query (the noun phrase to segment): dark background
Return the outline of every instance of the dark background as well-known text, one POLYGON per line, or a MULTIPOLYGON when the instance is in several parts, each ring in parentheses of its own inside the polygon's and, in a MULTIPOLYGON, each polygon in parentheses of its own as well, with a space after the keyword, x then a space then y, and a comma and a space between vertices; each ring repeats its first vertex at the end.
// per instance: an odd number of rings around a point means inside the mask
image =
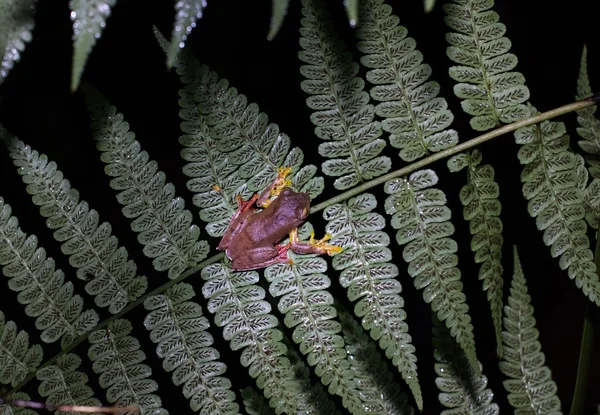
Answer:
MULTIPOLYGON (((151 289, 166 281, 166 276, 153 271, 122 214, 90 136, 89 119, 81 94, 69 91, 72 48, 68 1, 39 0, 33 39, 7 79, 0 86, 0 123, 39 152, 47 154, 102 218, 113 225, 113 231, 139 266, 139 275, 148 275, 151 289)), ((174 15, 173 2, 122 0, 115 7, 103 35, 90 57, 82 79, 100 90, 125 117, 143 148, 158 162, 201 225, 181 171, 183 164, 179 155, 178 76, 165 67, 165 57, 153 37, 153 23, 166 35, 170 34, 174 15)), ((270 14, 270 1, 212 1, 192 34, 190 44, 197 59, 211 67, 264 112, 305 151, 305 161, 320 165, 317 142, 305 103, 306 94, 299 88, 298 31, 301 16, 299 2, 293 0, 282 29, 273 42, 266 41, 270 14)), ((569 410, 573 392, 584 309, 588 302, 551 256, 533 219, 528 216, 519 178, 521 169, 516 156, 518 149, 511 134, 481 145, 485 162, 493 164, 500 187, 504 228, 505 296, 512 276, 512 246, 517 245, 528 282, 547 365, 551 368, 565 412, 569 410)), ((518 71, 524 74, 531 92, 530 102, 542 112, 573 101, 583 43, 588 43, 589 72, 593 88, 600 84, 600 46, 595 1, 573 0, 555 8, 542 1, 497 0, 495 9, 500 15, 519 61, 518 71)), ((464 173, 449 175, 443 161, 432 166, 440 176, 440 187, 445 190, 454 215, 463 279, 474 325, 478 355, 501 410, 510 410, 501 384, 504 377, 497 369, 493 331, 488 308, 470 251, 468 227, 462 219, 458 192, 464 181, 464 173)), ((447 76, 446 30, 439 1, 431 15, 424 15, 420 0, 389 1, 433 69, 433 79, 441 84, 441 95, 446 97, 455 116, 454 128, 459 131, 461 142, 476 137, 452 92, 453 81, 447 76)), ((408 321, 417 351, 419 375, 425 401, 424 414, 440 413, 434 381, 430 310, 405 274, 401 274, 408 321)), ((37 233, 40 243, 69 277, 73 272, 33 205, 5 150, 0 148, 0 193, 12 207, 25 233, 37 233)), ((146 352, 153 365, 164 407, 177 414, 189 411, 187 401, 169 380, 171 375, 164 372, 150 345, 146 352)), ((239 354, 230 352, 217 327, 210 327, 228 369, 226 376, 233 380, 235 393, 251 381, 239 363, 239 354)), ((19 329, 28 329, 32 343, 39 342, 31 319, 20 317, 23 310, 3 279, 0 286, 6 318, 17 321, 19 329)), ((341 1, 329 1, 329 8, 340 35, 346 39, 350 51, 358 58, 352 31, 347 25, 341 1)), ((600 355, 596 346, 586 404, 586 414, 595 410, 600 389, 600 355)), ((134 334, 143 341, 149 337, 140 324, 146 313, 141 308, 127 316, 135 323, 134 334)), ((575 143, 575 114, 562 117, 575 143)), ((316 202, 335 194, 331 180, 326 178, 326 190, 316 202)), ((333 291, 340 300, 347 299, 332 273, 333 291)), ((391 146, 388 152, 396 169, 404 165, 391 146)), ((196 276, 187 280, 200 292, 201 280, 196 276)), ((77 291, 85 297, 84 282, 76 280, 77 291)), ((322 230, 321 214, 310 220, 322 230)), ((598 308, 591 306, 592 318, 598 322, 598 308)), ((399 256, 402 251, 394 242, 390 248, 399 256)), ((195 298, 205 307, 205 300, 199 295, 195 298)), ((93 374, 89 384, 98 387, 93 374)), ((101 318, 108 314, 106 310, 99 311, 101 318)), ((103 391, 96 395, 105 402, 103 391)), ((203 230, 203 237, 215 244, 203 230)), ((85 362, 81 370, 91 370, 85 362)))

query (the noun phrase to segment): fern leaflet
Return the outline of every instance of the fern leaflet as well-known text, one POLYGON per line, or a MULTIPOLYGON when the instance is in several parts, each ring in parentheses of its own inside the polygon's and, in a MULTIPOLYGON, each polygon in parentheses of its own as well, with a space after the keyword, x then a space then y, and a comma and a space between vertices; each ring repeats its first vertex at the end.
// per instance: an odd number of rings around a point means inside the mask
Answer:
POLYGON ((589 240, 586 234, 587 229, 584 219, 585 212, 581 187, 582 175, 577 166, 582 164, 577 160, 582 157, 568 151, 569 139, 563 123, 546 121, 540 124, 522 128, 515 132, 516 143, 523 145, 517 153, 521 164, 525 164, 521 177, 523 194, 528 201, 528 213, 535 218, 538 229, 544 231, 543 239, 545 244, 551 247, 551 256, 560 258, 559 264, 562 269, 568 269, 568 275, 591 301, 600 306, 600 285, 589 240))
POLYGON ((435 380, 436 385, 440 391, 438 398, 441 404, 449 409, 442 411, 442 415, 467 414, 474 414, 497 415, 501 412, 499 406, 493 402, 493 392, 487 387, 488 381, 487 377, 481 374, 481 365, 478 361, 479 373, 473 370, 464 354, 463 350, 458 346, 444 325, 434 316, 433 321, 434 325, 433 330, 434 356, 436 360, 435 369, 438 376, 435 380))
POLYGON ((364 399, 369 402, 367 412, 372 413, 392 415, 401 414, 411 415, 415 412, 412 407, 408 405, 406 394, 400 391, 400 386, 393 381, 392 374, 387 365, 376 350, 376 346, 366 335, 364 331, 352 316, 346 311, 336 306, 342 326, 342 330, 351 367, 357 387, 365 397, 364 399))
POLYGON ((220 377, 226 370, 226 365, 218 360, 220 356, 219 351, 210 346, 214 343, 212 336, 206 330, 211 323, 202 315, 202 309, 199 304, 189 301, 195 294, 192 285, 181 283, 171 287, 163 294, 152 296, 144 301, 144 307, 150 311, 144 321, 144 325, 150 332, 150 338, 157 345, 157 354, 163 361, 163 368, 168 372, 172 372, 173 383, 178 386, 183 384, 183 392, 185 397, 190 400, 190 407, 195 412, 200 412, 204 415, 237 414, 239 409, 235 401, 235 395, 231 389, 231 383, 228 378, 220 377))
POLYGON ((10 278, 8 285, 11 290, 20 292, 17 296, 19 303, 27 305, 25 309, 26 315, 36 318, 36 328, 42 331, 41 340, 48 343, 54 342, 62 337, 61 347, 65 348, 76 338, 96 325, 98 321, 98 314, 92 310, 83 311, 83 299, 78 295, 74 295, 74 285, 70 282, 64 282, 64 273, 60 270, 55 270, 53 258, 46 258, 45 248, 38 248, 37 237, 33 235, 28 237, 18 226, 18 219, 11 215, 11 207, 0 197, 0 264, 4 275, 10 278))
MULTIPOLYGON (((341 396, 343 405, 353 414, 363 414, 365 409, 355 385, 345 351, 343 338, 339 334, 342 326, 335 320, 336 312, 331 294, 326 290, 332 282, 324 273, 328 269, 325 260, 314 255, 297 255, 289 254, 294 264, 278 264, 268 267, 265 271, 265 277, 270 284, 269 291, 273 297, 279 297, 278 308, 281 313, 285 314, 284 323, 287 327, 293 328, 293 339, 299 346, 300 352, 306 356, 308 365, 315 366, 315 373, 328 388, 329 393, 341 396)), ((307 231, 313 227, 306 223, 300 230, 302 237, 306 237, 307 231)))
POLYGON ((279 31, 283 23, 283 21, 287 13, 289 5, 289 0, 272 0, 272 10, 270 24, 269 32, 267 36, 267 40, 273 40, 279 31))
POLYGON ((110 15, 111 11, 111 7, 115 6, 117 0, 69 0, 69 7, 71 11, 70 16, 73 23, 73 34, 74 50, 72 67, 71 86, 71 90, 75 91, 79 86, 82 74, 89 55, 96 42, 101 36, 103 30, 106 25, 106 21, 110 15))
POLYGON ((475 255, 475 262, 482 264, 479 271, 479 279, 483 281, 483 288, 487 293, 487 298, 490 303, 492 318, 495 330, 498 357, 502 355, 502 340, 501 336, 503 284, 502 274, 501 253, 503 241, 502 232, 503 226, 499 217, 501 210, 499 199, 499 186, 494 180, 494 168, 490 165, 481 166, 482 156, 480 150, 474 150, 470 152, 459 154, 448 161, 449 169, 455 172, 467 168, 467 183, 460 191, 460 199, 463 206, 463 216, 469 223, 470 231, 473 236, 471 242, 471 248, 475 255))
POLYGON ((16 62, 20 61, 20 54, 24 51, 26 43, 31 41, 33 28, 35 24, 34 20, 36 0, 0 0, 0 55, 3 57, 0 65, 0 85, 12 69, 16 62))
MULTIPOLYGON (((589 173, 592 177, 592 181, 585 190, 584 195, 584 199, 586 206, 586 219, 592 228, 598 229, 600 221, 600 120, 594 115, 597 109, 597 106, 593 106, 577 111, 577 120, 580 126, 577 130, 578 135, 583 139, 578 142, 580 147, 589 155, 586 158, 589 173)), ((577 84, 577 92, 576 99, 580 100, 591 96, 592 92, 589 80, 587 68, 587 49, 584 45, 581 61, 580 71, 577 84)))
POLYGON ((494 0, 453 0, 453 3, 444 5, 444 9, 447 14, 445 21, 448 26, 457 32, 447 33, 446 38, 451 46, 447 48, 447 56, 459 65, 450 68, 450 76, 459 83, 454 88, 455 95, 463 100, 461 104, 464 111, 473 116, 470 122, 472 128, 478 131, 485 131, 496 127, 503 123, 510 123, 529 116, 528 110, 524 103, 529 97, 529 89, 524 85, 525 79, 521 73, 510 71, 516 67, 518 59, 514 54, 508 53, 511 46, 510 40, 504 36, 507 27, 498 22, 499 16, 495 11, 489 10, 494 4, 494 0))
POLYGON ((364 193, 346 202, 328 207, 323 214, 328 223, 326 227, 327 232, 332 235, 332 243, 343 248, 342 252, 333 257, 332 263, 334 268, 341 271, 340 280, 341 285, 346 288, 350 301, 361 300, 356 303, 354 310, 355 314, 362 319, 362 325, 380 345, 401 373, 413 393, 418 407, 422 409, 422 396, 417 374, 415 350, 405 322, 406 314, 403 308, 404 303, 400 293, 402 288, 400 283, 396 278, 399 273, 397 266, 389 262, 392 258, 392 254, 388 246, 390 242, 387 233, 382 231, 385 225, 385 219, 373 211, 378 203, 372 194, 364 193))
POLYGON ((174 279, 187 268, 195 266, 206 257, 209 248, 206 241, 198 241, 200 231, 198 227, 192 224, 192 213, 184 208, 184 199, 175 196, 175 187, 170 183, 166 183, 165 173, 158 170, 158 165, 154 160, 150 160, 147 151, 141 151, 141 146, 120 113, 106 102, 98 92, 86 87, 86 94, 93 121, 94 138, 98 141, 97 148, 102 152, 101 160, 107 164, 105 173, 115 178, 110 181, 111 187, 119 192, 116 199, 124 206, 122 210, 124 216, 133 220, 131 227, 138 235, 138 241, 144 246, 143 253, 153 259, 153 267, 159 271, 168 271, 169 278, 174 279))
MULTIPOLYGON (((145 353, 140 349, 140 345, 137 339, 129 335, 132 329, 131 323, 127 320, 117 319, 109 324, 107 329, 93 331, 88 338, 91 345, 88 351, 88 356, 93 363, 92 367, 94 372, 99 375, 99 383, 102 388, 107 389, 107 400, 119 407, 139 405, 141 415, 168 415, 168 411, 161 407, 162 403, 160 397, 152 393, 158 389, 157 383, 149 377, 153 370, 147 365, 142 363, 146 358, 145 353)), ((137 412, 126 412, 126 415, 132 415, 137 412)))
POLYGON ((230 346, 233 351, 243 349, 240 360, 244 367, 249 367, 249 372, 270 402, 271 407, 275 408, 276 413, 295 413, 298 394, 302 393, 302 385, 294 377, 289 360, 284 356, 288 348, 281 342, 283 335, 276 327, 278 323, 277 318, 270 313, 271 307, 265 299, 265 290, 256 285, 259 275, 255 272, 234 272, 222 263, 216 263, 203 268, 201 275, 205 282, 202 289, 203 295, 208 301, 208 311, 216 315, 214 321, 217 326, 224 327, 223 336, 226 341, 230 341, 230 346))
POLYGON ((561 402, 556 394, 557 389, 549 368, 543 364, 545 358, 538 340, 539 332, 535 327, 536 321, 533 315, 533 309, 517 251, 515 246, 514 251, 514 272, 507 304, 504 308, 504 323, 505 331, 503 331, 504 351, 503 359, 499 364, 500 370, 511 379, 502 382, 508 394, 509 403, 516 409, 515 414, 540 413, 560 413, 561 402))
MULTIPOLYGON (((22 141, 12 138, 9 145, 10 154, 35 204, 40 206, 40 214, 47 218, 46 224, 50 229, 54 229, 54 236, 57 241, 62 242, 62 252, 70 257, 70 265, 78 269, 77 274, 78 278, 89 281, 86 285, 87 294, 95 295, 95 303, 100 307, 109 306, 109 311, 114 314, 122 310, 128 303, 143 295, 147 288, 147 280, 145 276, 136 276, 137 265, 129 259, 126 247, 119 247, 117 238, 111 234, 111 225, 106 222, 99 224, 99 213, 90 208, 84 200, 80 202, 78 191, 71 188, 70 183, 57 168, 56 163, 27 146, 22 141)), ((6 140, 9 136, 0 127, 0 135, 6 140)))
POLYGON ((424 289, 423 298, 432 308, 440 320, 445 322, 451 333, 463 350, 473 370, 477 372, 479 365, 476 356, 473 330, 465 296, 462 292, 461 274, 457 266, 458 258, 455 254, 458 245, 450 237, 454 232, 454 227, 450 221, 451 213, 446 204, 445 194, 439 189, 431 188, 439 181, 437 176, 433 170, 422 170, 414 173, 408 178, 395 179, 387 182, 384 189, 390 195, 385 202, 386 213, 392 215, 391 226, 398 230, 396 239, 399 245, 406 245, 403 250, 403 258, 409 264, 408 272, 414 279, 414 284, 417 289, 424 289))
POLYGON ((315 134, 326 142, 319 144, 319 154, 330 159, 321 164, 324 173, 330 176, 342 176, 335 180, 334 185, 337 189, 346 189, 366 180, 382 175, 391 168, 391 160, 386 156, 378 156, 385 147, 385 141, 378 138, 381 134, 381 128, 379 122, 374 121, 374 108, 369 103, 369 96, 364 90, 364 81, 356 76, 359 69, 357 64, 351 60, 351 55, 347 52, 343 52, 343 44, 336 38, 334 30, 328 26, 326 12, 318 0, 302 0, 303 14, 300 44, 303 50, 299 52, 299 59, 307 64, 300 67, 300 71, 306 79, 301 84, 302 89, 311 96, 306 100, 308 107, 315 111, 311 116, 311 120, 316 127, 315 134))
POLYGON ((71 405, 96 406, 101 406, 100 401, 94 397, 94 393, 91 387, 87 385, 88 379, 87 375, 80 371, 76 370, 81 364, 81 359, 75 354, 69 353, 58 358, 55 364, 43 368, 36 372, 37 379, 41 381, 38 391, 42 397, 47 398, 47 401, 55 405, 62 404, 71 405))
MULTIPOLYGON (((25 408, 20 406, 14 406, 4 403, 0 398, 0 415, 38 415, 38 412, 33 410, 29 408, 25 408)), ((19 400, 24 401, 30 401, 31 397, 27 394, 22 392, 18 392, 6 396, 6 399, 17 401, 19 400)))
POLYGON ((17 327, 15 322, 11 321, 6 322, 4 313, 0 310, 0 383, 15 386, 27 376, 30 372, 34 372, 41 362, 43 357, 43 351, 40 345, 36 344, 29 347, 29 334, 25 331, 17 332, 17 327))
POLYGON ((203 14, 203 10, 207 5, 207 0, 179 0, 175 2, 175 12, 176 12, 173 30, 172 29, 171 44, 168 53, 168 66, 172 67, 181 49, 183 49, 188 36, 196 25, 197 20, 201 18, 203 14))
POLYGON ((250 387, 246 387, 241 391, 243 398, 243 402, 245 410, 248 415, 275 415, 275 412, 269 407, 268 403, 263 396, 250 387))
POLYGON ((399 154, 402 160, 410 162, 425 156, 454 146, 458 141, 458 135, 455 130, 447 129, 454 119, 444 98, 437 97, 440 88, 438 83, 428 80, 433 72, 429 65, 422 63, 424 57, 416 48, 415 40, 407 36, 407 29, 399 24, 398 16, 392 15, 392 8, 381 0, 362 0, 360 5, 361 17, 361 25, 356 34, 361 40, 356 47, 366 55, 361 58, 361 63, 368 68, 372 68, 367 73, 367 80, 375 85, 370 92, 371 97, 380 103, 375 106, 375 113, 384 119, 381 124, 383 130, 390 133, 390 143, 401 150, 399 154))

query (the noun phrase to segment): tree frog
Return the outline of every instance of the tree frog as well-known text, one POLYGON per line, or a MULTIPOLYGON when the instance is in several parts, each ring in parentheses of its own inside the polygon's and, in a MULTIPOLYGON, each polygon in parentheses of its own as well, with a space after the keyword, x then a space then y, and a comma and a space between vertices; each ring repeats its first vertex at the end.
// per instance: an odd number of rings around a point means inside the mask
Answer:
POLYGON ((342 248, 325 243, 331 237, 326 234, 322 240, 314 240, 314 232, 307 243, 298 240, 297 227, 304 222, 310 211, 310 196, 306 193, 298 193, 289 188, 292 183, 284 178, 292 169, 283 166, 279 171, 276 180, 259 194, 255 193, 249 200, 244 201, 240 195, 236 196, 238 208, 234 215, 217 248, 225 251, 228 258, 232 260, 232 270, 241 271, 263 268, 276 263, 292 263, 287 254, 288 249, 298 253, 332 254, 340 252, 342 248), (277 244, 288 234, 290 239, 288 243, 284 245, 277 244), (254 208, 254 204, 265 209, 259 210, 254 208), (277 196, 274 200, 269 198, 277 196))

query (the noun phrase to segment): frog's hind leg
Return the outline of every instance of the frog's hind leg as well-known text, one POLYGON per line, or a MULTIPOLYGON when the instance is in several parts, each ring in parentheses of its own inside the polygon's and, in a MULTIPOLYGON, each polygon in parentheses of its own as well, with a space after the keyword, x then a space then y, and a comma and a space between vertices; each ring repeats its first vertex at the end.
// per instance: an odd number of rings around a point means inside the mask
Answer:
POLYGON ((232 269, 235 271, 246 271, 256 269, 264 268, 277 263, 292 263, 292 259, 288 258, 287 252, 290 248, 289 243, 285 245, 278 245, 274 247, 266 247, 253 249, 236 258, 232 263, 232 269))
POLYGON ((232 217, 228 226, 217 248, 220 250, 225 250, 234 236, 243 228, 243 224, 254 212, 253 206, 259 195, 255 193, 249 200, 245 201, 243 199, 239 193, 236 197, 238 208, 232 217))

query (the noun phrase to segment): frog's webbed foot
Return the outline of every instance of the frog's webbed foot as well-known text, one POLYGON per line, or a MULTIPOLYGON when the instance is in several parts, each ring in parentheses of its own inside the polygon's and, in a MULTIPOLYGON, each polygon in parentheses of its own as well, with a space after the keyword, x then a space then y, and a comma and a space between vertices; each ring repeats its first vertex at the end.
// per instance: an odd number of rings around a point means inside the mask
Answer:
POLYGON ((292 184, 291 180, 285 178, 292 172, 292 167, 281 167, 278 169, 278 173, 273 183, 271 184, 262 191, 256 202, 258 206, 265 208, 272 202, 272 198, 278 196, 282 190, 286 187, 290 187, 292 184))
POLYGON ((342 251, 342 247, 333 245, 326 242, 331 239, 331 235, 327 234, 322 238, 316 241, 314 237, 314 232, 311 232, 309 242, 299 241, 297 229, 291 231, 289 236, 290 240, 289 244, 292 251, 298 253, 303 253, 307 254, 309 253, 321 255, 324 254, 331 256, 342 251))

